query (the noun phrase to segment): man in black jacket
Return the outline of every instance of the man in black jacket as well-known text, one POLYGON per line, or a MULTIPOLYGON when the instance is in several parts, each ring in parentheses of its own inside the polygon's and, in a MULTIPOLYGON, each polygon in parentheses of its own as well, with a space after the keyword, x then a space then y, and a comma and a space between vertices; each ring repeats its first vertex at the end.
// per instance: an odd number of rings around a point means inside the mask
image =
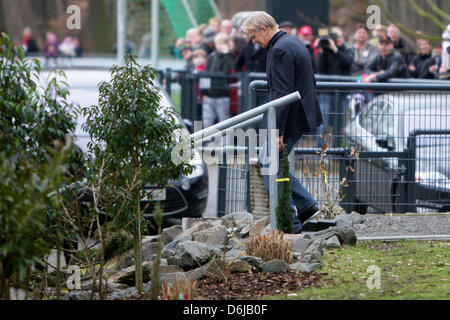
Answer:
MULTIPOLYGON (((300 40, 279 30, 278 26, 273 17, 264 12, 255 12, 244 22, 243 27, 249 34, 252 41, 266 48, 268 52, 266 66, 267 78, 270 100, 274 100, 292 93, 298 90, 301 96, 301 101, 279 108, 276 113, 276 124, 279 131, 278 145, 280 159, 284 150, 289 154, 299 139, 306 133, 313 132, 322 122, 322 118, 315 89, 316 83, 308 50, 300 40)), ((290 178, 292 190, 291 201, 291 207, 293 215, 295 233, 300 233, 304 224, 305 224, 319 213, 317 202, 302 185, 299 180, 290 173, 290 178)), ((259 161, 260 166, 264 166, 261 160, 267 151, 264 146, 259 161)), ((267 193, 268 191, 268 175, 263 175, 267 193)), ((261 128, 267 128, 267 120, 265 115, 261 128)))
POLYGON ((409 76, 408 68, 401 54, 394 50, 394 45, 389 36, 383 36, 379 38, 379 54, 367 65, 365 70, 368 75, 364 80, 365 83, 376 82, 384 82, 394 77, 405 78, 409 76))

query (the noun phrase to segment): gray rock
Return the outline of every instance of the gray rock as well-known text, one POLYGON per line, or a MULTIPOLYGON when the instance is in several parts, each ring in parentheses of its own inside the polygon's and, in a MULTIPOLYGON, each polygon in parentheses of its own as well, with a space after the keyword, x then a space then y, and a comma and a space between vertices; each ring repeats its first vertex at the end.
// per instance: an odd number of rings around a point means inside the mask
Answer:
POLYGON ((251 224, 250 231, 250 236, 257 236, 263 233, 267 225, 268 227, 269 225, 270 219, 267 217, 256 221, 255 221, 251 224))
POLYGON ((303 273, 311 273, 316 270, 324 266, 323 265, 322 263, 306 263, 296 262, 296 263, 289 265, 289 270, 296 272, 303 273))
MULTIPOLYGON (((212 258, 213 254, 212 250, 208 246, 204 244, 192 241, 185 241, 177 245, 174 258, 167 259, 170 265, 171 261, 175 264, 185 269, 194 267, 198 267, 206 263, 212 258)), ((217 248, 216 250, 220 252, 217 248)))
POLYGON ((279 273, 286 272, 289 270, 289 266, 285 261, 279 260, 272 260, 262 264, 262 272, 266 272, 279 273))
POLYGON ((340 226, 353 227, 354 221, 352 216, 346 213, 344 213, 335 217, 336 225, 336 226, 340 226))
POLYGON ((192 235, 190 234, 183 237, 179 238, 178 239, 173 241, 165 246, 165 249, 173 251, 176 249, 177 245, 185 241, 191 241, 192 239, 192 235))
POLYGON ((326 248, 329 249, 340 249, 341 247, 341 245, 337 236, 334 236, 326 240, 326 248))
POLYGON ((210 245, 219 245, 224 244, 227 235, 225 226, 217 226, 208 229, 193 233, 192 236, 194 241, 210 245))
POLYGON ((162 231, 162 236, 163 244, 166 245, 172 242, 177 236, 183 232, 182 226, 180 225, 174 225, 174 226, 167 228, 162 231))
POLYGON ((192 234, 196 232, 197 232, 211 228, 215 226, 216 224, 215 222, 211 221, 200 221, 198 222, 194 222, 193 225, 186 230, 179 234, 175 237, 174 241, 192 234))
POLYGON ((152 257, 157 251, 158 247, 158 243, 156 242, 150 242, 144 243, 143 241, 142 248, 142 257, 143 261, 150 261, 152 257))
POLYGON ((262 270, 263 262, 263 261, 261 258, 252 256, 243 256, 239 258, 244 261, 245 261, 250 265, 254 267, 259 271, 262 270))
POLYGON ((161 258, 163 259, 167 259, 173 257, 175 255, 175 251, 165 248, 161 251, 161 258))
POLYGON ((323 250, 322 245, 322 239, 313 239, 307 249, 303 252, 300 262, 305 263, 322 263, 323 250))
MULTIPOLYGON (((74 290, 76 291, 71 291, 67 293, 63 298, 62 296, 62 300, 90 300, 91 298, 91 291, 89 290, 74 290)), ((94 293, 94 300, 99 300, 99 296, 98 293, 94 293)))
POLYGON ((252 222, 252 214, 251 214, 247 212, 234 212, 236 213, 228 214, 221 218, 221 222, 226 228, 236 226, 241 226, 252 222))
POLYGON ((337 236, 341 245, 349 244, 350 245, 355 245, 357 241, 356 233, 355 232, 353 228, 346 226, 334 226, 336 227, 331 227, 325 230, 324 230, 317 232, 313 235, 313 239, 319 239, 326 240, 334 236, 337 236))
MULTIPOLYGON (((133 286, 135 283, 135 266, 131 266, 110 278, 113 282, 123 284, 130 286, 133 286)), ((151 277, 152 267, 152 263, 148 262, 144 262, 142 270, 143 270, 143 282, 147 282, 150 281, 151 277)))
POLYGON ((299 237, 299 238, 296 239, 293 244, 292 249, 295 252, 302 253, 308 248, 311 243, 311 240, 299 237))

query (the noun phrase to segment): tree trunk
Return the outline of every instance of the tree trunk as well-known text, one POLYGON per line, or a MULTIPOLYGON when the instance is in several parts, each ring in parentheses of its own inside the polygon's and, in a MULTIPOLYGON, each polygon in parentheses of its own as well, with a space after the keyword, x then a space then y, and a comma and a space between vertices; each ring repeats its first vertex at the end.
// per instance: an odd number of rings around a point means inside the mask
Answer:
POLYGON ((135 193, 137 194, 136 198, 137 204, 136 203, 137 211, 137 223, 136 221, 137 228, 136 232, 134 236, 134 243, 135 265, 135 285, 139 295, 143 293, 143 281, 142 258, 142 253, 141 220, 140 203, 139 190, 135 193))

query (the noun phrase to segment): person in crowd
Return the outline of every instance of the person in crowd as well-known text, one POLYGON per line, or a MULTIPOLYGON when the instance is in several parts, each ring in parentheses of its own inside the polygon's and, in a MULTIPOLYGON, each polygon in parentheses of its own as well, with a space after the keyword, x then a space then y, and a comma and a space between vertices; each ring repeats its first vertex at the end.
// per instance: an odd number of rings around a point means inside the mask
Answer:
POLYGON ((247 43, 247 38, 242 35, 238 34, 237 34, 232 37, 231 36, 230 44, 230 48, 232 53, 235 57, 237 60, 237 58, 240 54, 247 43))
POLYGON ((215 46, 214 39, 217 33, 215 29, 212 27, 207 27, 207 28, 203 30, 203 41, 199 48, 203 49, 206 52, 208 56, 215 50, 215 46))
POLYGON ((75 56, 79 58, 80 57, 82 57, 83 53, 83 48, 79 39, 77 38, 74 39, 75 45, 75 54, 76 52, 75 56))
POLYGON ((230 37, 234 36, 234 35, 236 31, 231 21, 232 20, 224 19, 226 20, 222 20, 220 27, 220 32, 228 34, 230 37))
POLYGON ((34 37, 33 36, 32 31, 30 27, 26 27, 23 31, 23 36, 22 45, 25 51, 26 55, 39 53, 40 51, 39 47, 34 37))
POLYGON ((76 55, 76 44, 74 40, 71 36, 67 36, 64 40, 59 46, 59 50, 63 58, 64 59, 65 59, 68 66, 72 66, 72 60, 76 55))
POLYGON ((318 73, 317 72, 316 62, 318 54, 318 50, 315 46, 314 39, 313 31, 311 27, 307 25, 303 25, 299 30, 298 38, 299 36, 299 38, 304 44, 308 50, 311 56, 314 73, 318 73))
POLYGON ((263 47, 257 43, 254 43, 250 40, 243 48, 239 56, 237 57, 235 69, 238 72, 255 72, 266 73, 266 64, 267 50, 263 47))
POLYGON ((282 21, 279 25, 279 29, 286 32, 288 34, 292 36, 295 28, 294 22, 293 24, 291 21, 282 21))
POLYGON ((436 77, 437 66, 438 60, 432 54, 432 46, 430 41, 425 39, 420 38, 416 40, 419 50, 418 54, 414 56, 409 67, 410 75, 415 78, 426 79, 435 79, 436 77))
MULTIPOLYGON (((202 89, 203 96, 203 127, 206 128, 215 124, 216 121, 221 122, 229 118, 230 116, 230 98, 229 79, 224 77, 225 78, 212 78, 210 88, 206 89, 202 89)), ((229 48, 230 37, 225 33, 218 33, 214 39, 216 50, 207 57, 205 72, 220 72, 227 76, 232 73, 234 66, 234 58, 229 48)))
POLYGON ((186 43, 194 50, 198 48, 200 48, 200 46, 203 40, 203 35, 200 33, 198 28, 190 28, 186 33, 186 43))
MULTIPOLYGON (((230 112, 231 116, 237 115, 239 111, 239 90, 237 86, 238 80, 237 78, 230 78, 230 112)), ((235 34, 230 41, 230 50, 236 62, 238 57, 242 51, 243 47, 247 44, 247 38, 240 34, 235 34)), ((234 68, 232 72, 233 74, 238 71, 234 68)))
POLYGON ((379 37, 378 53, 372 61, 366 66, 365 71, 368 76, 364 80, 365 83, 376 82, 384 82, 394 77, 405 78, 409 76, 408 68, 401 54, 395 50, 393 40, 388 36, 379 37))
MULTIPOLYGON (((206 52, 204 50, 200 49, 196 49, 192 54, 192 73, 194 74, 198 74, 204 71, 206 66, 207 56, 206 52)), ((200 83, 198 83, 197 94, 197 100, 196 98, 197 104, 197 114, 201 114, 202 106, 202 105, 201 82, 202 78, 200 78, 200 83)))
POLYGON ((216 34, 220 32, 221 20, 217 17, 214 17, 210 18, 208 23, 208 27, 215 29, 216 33, 216 34))
POLYGON ((44 55, 46 59, 45 61, 45 65, 46 67, 50 67, 50 61, 53 60, 53 63, 55 67, 57 64, 57 59, 59 55, 58 41, 57 37, 53 32, 49 31, 46 33, 46 37, 44 45, 44 55))
MULTIPOLYGON (((350 75, 350 69, 353 62, 353 51, 345 46, 345 38, 342 29, 334 27, 327 38, 320 38, 316 40, 315 46, 319 48, 318 64, 317 67, 318 74, 331 75, 350 75)), ((333 118, 344 115, 345 105, 344 95, 340 95, 337 101, 335 94, 329 93, 321 93, 319 96, 320 105, 323 117, 323 124, 319 127, 316 140, 318 148, 322 148, 324 142, 321 136, 325 133, 329 133, 331 129, 331 122, 333 118)), ((338 135, 341 133, 333 131, 334 135, 338 135)))
POLYGON ((395 49, 402 55, 404 59, 406 64, 409 65, 411 62, 415 54, 415 50, 401 37, 401 33, 399 28, 396 25, 392 24, 388 26, 387 31, 387 36, 393 41, 394 45, 394 49, 395 49))
POLYGON ((383 36, 387 35, 387 27, 384 25, 379 24, 377 25, 376 25, 372 32, 372 37, 369 41, 369 43, 370 43, 376 47, 378 47, 379 42, 379 38, 383 36))
POLYGON ((316 40, 315 46, 319 48, 318 65, 318 74, 337 75, 350 75, 350 69, 354 58, 352 50, 345 46, 345 37, 341 28, 333 27, 327 40, 323 41, 320 39, 316 40))
POLYGON ((355 42, 351 49, 353 52, 354 59, 350 71, 352 76, 359 76, 363 74, 365 66, 373 59, 378 52, 375 46, 368 42, 369 36, 369 30, 365 24, 359 24, 356 28, 354 36, 355 42))
MULTIPOLYGON (((271 101, 296 91, 300 93, 302 99, 276 111, 276 126, 279 131, 278 142, 278 154, 273 155, 281 162, 284 150, 288 155, 300 138, 305 134, 316 130, 317 126, 321 124, 322 118, 316 95, 316 83, 308 51, 304 45, 299 39, 280 30, 272 16, 264 12, 255 12, 244 22, 243 26, 251 36, 252 41, 266 48, 268 52, 267 63, 267 80, 269 91, 269 97, 271 101)), ((304 225, 320 213, 317 202, 294 175, 290 174, 289 178, 291 186, 290 207, 293 219, 294 233, 301 233, 304 225)), ((263 146, 259 155, 258 164, 261 168, 267 167, 269 154, 267 150, 267 141, 263 146)), ((269 182, 268 174, 263 174, 266 191, 270 195, 269 182)), ((267 128, 267 117, 263 117, 262 128, 267 128)))
POLYGON ((450 78, 450 24, 448 24, 442 35, 443 40, 442 45, 441 57, 438 68, 438 78, 444 80, 449 80, 450 78))
POLYGON ((186 44, 185 44, 180 47, 180 52, 182 57, 186 64, 185 67, 186 71, 191 72, 192 72, 194 67, 193 64, 193 59, 192 55, 193 51, 191 47, 190 47, 186 44))

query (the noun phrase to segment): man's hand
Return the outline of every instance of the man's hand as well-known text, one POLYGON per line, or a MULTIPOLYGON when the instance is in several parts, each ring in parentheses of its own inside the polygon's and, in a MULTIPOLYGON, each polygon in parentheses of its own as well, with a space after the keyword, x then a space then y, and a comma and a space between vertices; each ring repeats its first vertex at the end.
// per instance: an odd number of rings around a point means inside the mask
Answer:
POLYGON ((285 149, 284 140, 283 142, 284 136, 280 136, 278 139, 278 144, 279 152, 283 151, 285 149))

